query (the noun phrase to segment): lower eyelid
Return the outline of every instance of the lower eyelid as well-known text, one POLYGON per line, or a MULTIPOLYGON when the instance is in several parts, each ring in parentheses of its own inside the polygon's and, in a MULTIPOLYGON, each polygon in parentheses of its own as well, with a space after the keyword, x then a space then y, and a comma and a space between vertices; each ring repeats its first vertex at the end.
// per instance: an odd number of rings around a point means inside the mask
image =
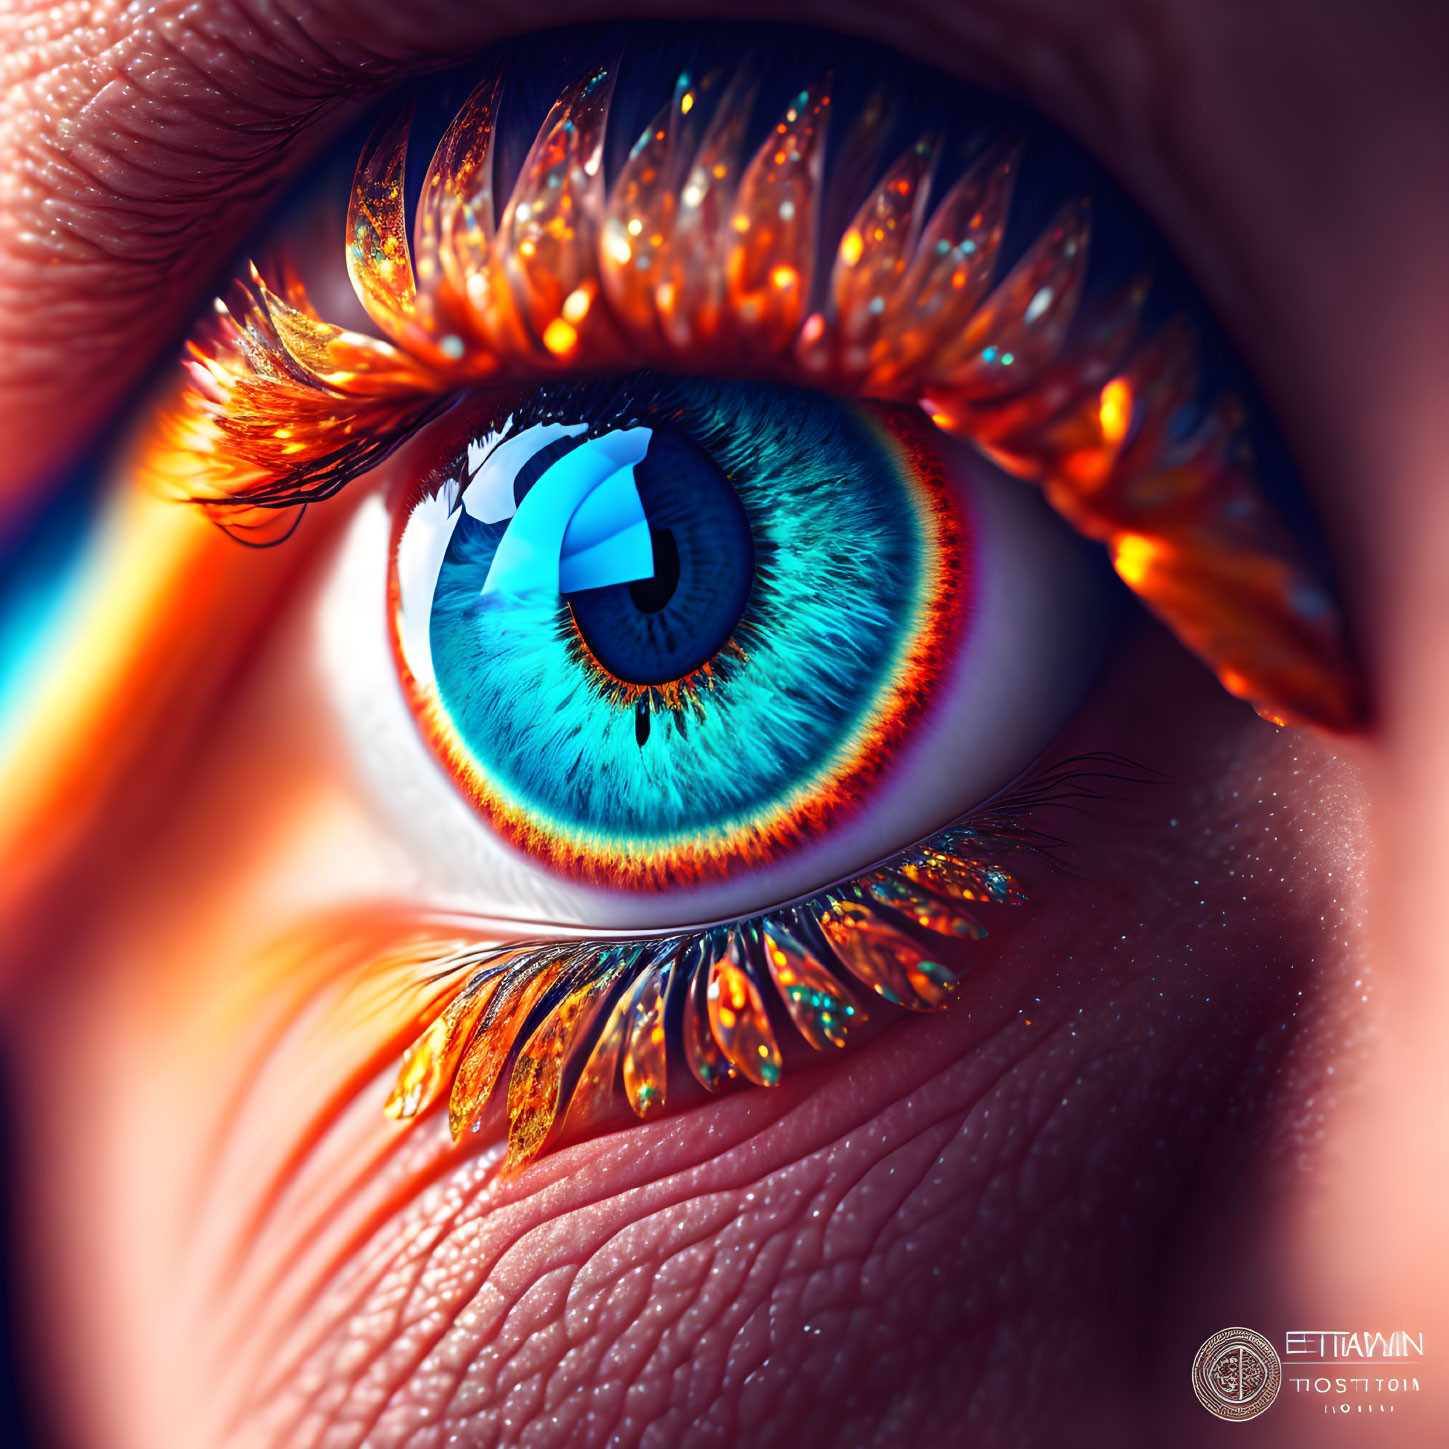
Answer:
MULTIPOLYGON (((232 1201, 218 1187, 204 1210, 214 1230, 235 1232, 240 1272, 212 1320, 218 1354, 245 1367, 246 1411, 298 1414, 309 1365, 329 1364, 323 1378, 333 1399, 365 1398, 389 1374, 389 1392, 407 1399, 417 1351, 439 1336, 465 1354, 473 1332, 506 1344, 509 1331, 492 1320, 490 1305, 527 1299, 529 1282, 554 1256, 549 1244, 567 1243, 566 1261, 581 1268, 575 1291, 614 1282, 620 1263, 603 1245, 646 1215, 646 1201, 678 1204, 682 1226, 736 1218, 736 1183, 839 1181, 843 1193, 892 1142, 908 1153, 913 1132, 902 1123, 902 1105, 940 1059, 942 1043, 922 1054, 919 1041, 910 1061, 884 1073, 864 1062, 863 1071, 891 1084, 868 1093, 812 1088, 746 1095, 712 1106, 708 1132, 680 1117, 643 1125, 622 1154, 616 1139, 584 1146, 539 1166, 525 1187, 496 1180, 494 1155, 472 1142, 461 1155, 437 1131, 395 1140, 401 1146, 379 1146, 379 1115, 339 1114, 307 1151, 266 1215, 238 1222, 237 1176, 221 1171, 214 1182, 232 1185, 232 1201), (361 1359, 358 1380, 338 1366, 361 1359), (808 1146, 800 1109, 810 1100, 808 1146), (395 1312, 380 1311, 386 1299, 396 1300, 395 1312)), ((276 1144, 276 1118, 249 1104, 247 1118, 228 1140, 235 1151, 250 1132, 276 1144)), ((884 1227, 895 1199, 882 1196, 870 1215, 884 1227)), ((863 1231, 858 1199, 854 1227, 863 1231)))
POLYGON ((1032 832, 1003 815, 999 826, 966 827, 802 905, 699 933, 633 943, 619 940, 512 949, 447 968, 454 981, 452 999, 410 1047, 387 1105, 388 1114, 404 1121, 447 1101, 450 1130, 456 1139, 507 1113, 505 1171, 516 1171, 560 1140, 597 1131, 615 1118, 620 1084, 635 1115, 643 1119, 701 1094, 746 1081, 773 1088, 804 1043, 824 1051, 852 1043, 877 1009, 937 1010, 949 1002, 974 943, 986 935, 979 912, 1025 899, 999 861, 1034 848, 1032 832))
POLYGON ((1009 872, 1018 860, 1042 869, 1044 841, 1030 821, 1059 794, 1076 799, 1121 775, 1116 761, 1085 761, 1048 774, 974 822, 803 905, 682 937, 512 945, 466 921, 347 917, 300 932, 254 963, 252 973, 280 981, 326 974, 317 987, 331 1002, 321 1021, 361 1022, 364 1039, 384 1031, 365 1051, 357 1041, 341 1093, 300 1111, 304 1139, 314 1109, 323 1123, 352 1092, 367 1088, 389 1061, 402 1061, 386 1105, 388 1116, 424 1129, 441 1115, 456 1142, 508 1142, 502 1170, 512 1172, 577 1137, 663 1111, 675 1112, 736 1081, 775 1087, 821 1053, 858 1043, 909 1010, 936 1010, 951 1001, 958 978, 982 957, 983 916, 997 925, 1002 907, 1019 905, 1024 897, 1009 872))
MULTIPOLYGON (((477 951, 467 930, 429 925, 410 916, 357 918, 355 914, 318 921, 246 966, 247 994, 280 994, 273 1026, 258 1037, 255 1019, 246 1028, 250 1044, 243 1062, 235 1062, 235 1046, 217 1038, 214 1045, 239 1068, 238 1093, 211 1135, 216 1151, 190 1166, 207 1213, 220 1213, 249 1238, 265 1240, 276 1235, 340 1248, 355 1238, 360 1222, 385 1220, 407 1197, 460 1170, 500 1206, 577 1172, 578 1160, 632 1159, 643 1182, 657 1177, 659 1143, 680 1156, 680 1168, 712 1159, 818 1091, 843 1097, 834 1071, 766 1092, 746 1091, 713 1103, 708 1148, 675 1118, 638 1125, 627 1137, 636 1145, 619 1158, 624 1138, 609 1137, 566 1150, 535 1165, 526 1191, 497 1178, 504 1147, 494 1131, 451 1142, 444 1115, 431 1114, 403 1131, 379 1110, 398 1057, 414 1023, 435 1011, 443 984, 425 964, 442 952, 477 951), (350 1224, 339 1237, 332 1223, 350 1224)), ((246 1252, 255 1266, 272 1264, 259 1275, 248 1270, 258 1310, 277 1285, 269 1274, 319 1266, 309 1253, 259 1251, 255 1242, 246 1252)), ((909 1081, 922 1081, 941 1059, 930 1047, 906 1053, 909 1081)), ((271 1302, 262 1317, 282 1322, 311 1289, 271 1302)), ((857 1071, 869 1075, 872 1056, 896 1050, 887 1039, 856 1050, 857 1071)), ((862 1111, 858 1102, 832 1114, 843 1126, 862 1111)), ((323 1253, 324 1272, 335 1271, 343 1258, 323 1253)), ((929 1029, 938 1042, 944 1020, 929 1029)), ((221 1079, 205 1088, 215 1095, 221 1079)))

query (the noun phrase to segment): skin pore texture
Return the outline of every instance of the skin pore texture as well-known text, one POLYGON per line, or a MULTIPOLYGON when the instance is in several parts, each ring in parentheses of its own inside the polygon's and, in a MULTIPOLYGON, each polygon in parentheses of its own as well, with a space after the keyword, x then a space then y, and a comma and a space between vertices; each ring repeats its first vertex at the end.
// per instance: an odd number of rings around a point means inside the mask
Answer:
MULTIPOLYGON (((1151 626, 1131 636, 1062 750, 1115 749, 1166 776, 1059 830, 1091 842, 984 946, 960 1010, 889 1031, 846 1062, 554 1154, 511 1183, 495 1182, 488 1134, 454 1148, 436 1117, 402 1135, 380 1113, 396 1051, 377 1019, 338 1007, 318 961, 283 978, 255 964, 277 931, 322 909, 397 898, 401 848, 355 794, 304 623, 345 512, 260 564, 225 663, 175 683, 132 807, 95 818, 0 920, 21 1172, 22 1313, 42 1418, 83 1449, 489 1444, 1212 1444, 1235 1432, 1267 1445, 1443 1443, 1449 1388, 1434 1363, 1397 1417, 1330 1423, 1291 1396, 1247 1431, 1210 1421, 1184 1390, 1192 1352, 1223 1325, 1403 1328, 1445 1342, 1446 1061, 1449 834, 1449 639, 1443 619, 1449 298, 1449 119, 1446 20, 1429 4, 954 3, 732 6, 861 34, 1031 101, 1106 162, 1163 230, 1248 361, 1298 459, 1329 540, 1378 705, 1370 737, 1337 745, 1262 725, 1151 626)), ((259 208, 350 110, 404 77, 520 29, 620 14, 596 5, 199 4, 13 6, 0 20, 0 508, 14 526, 178 337, 259 208)))

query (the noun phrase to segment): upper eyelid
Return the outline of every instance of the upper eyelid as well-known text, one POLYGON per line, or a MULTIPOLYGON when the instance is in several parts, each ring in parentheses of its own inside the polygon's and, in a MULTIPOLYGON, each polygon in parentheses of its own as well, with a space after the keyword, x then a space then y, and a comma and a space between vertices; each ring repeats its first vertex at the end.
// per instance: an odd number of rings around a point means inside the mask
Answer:
POLYGON ((996 268, 1018 154, 999 140, 932 190, 922 142, 883 157, 884 173, 852 222, 827 214, 832 183, 821 170, 833 88, 805 85, 778 123, 758 150, 739 128, 738 77, 681 78, 621 170, 602 165, 618 67, 579 60, 505 199, 488 185, 498 121, 498 73, 487 73, 429 162, 411 247, 402 198, 407 129, 386 117, 362 152, 348 222, 348 269, 361 301, 390 342, 371 342, 325 321, 284 281, 278 298, 253 270, 194 345, 193 380, 161 414, 147 479, 190 495, 260 542, 279 533, 278 510, 329 496, 420 420, 420 400, 482 379, 544 379, 558 363, 595 370, 711 363, 718 347, 797 380, 919 406, 1020 476, 1034 480, 1077 530, 1108 545, 1120 575, 1235 692, 1278 723, 1310 721, 1342 729, 1361 722, 1363 705, 1330 596, 1267 502, 1248 453, 1240 411, 1230 397, 1198 403, 1198 334, 1187 324, 1139 328, 1140 287, 1090 303, 1082 297, 1089 233, 1086 199, 1067 202, 1009 270, 996 268), (644 228, 636 268, 622 223, 644 228))
MULTIPOLYGON (((12 157, 33 209, 15 208, 0 248, 9 253, 21 306, 0 313, 0 434, 14 442, 0 466, 0 513, 43 485, 58 449, 101 424, 124 398, 234 245, 235 232, 298 159, 306 137, 338 100, 375 97, 402 80, 498 38, 488 11, 443 3, 421 15, 384 6, 352 7, 341 29, 311 17, 304 27, 293 11, 261 27, 245 7, 198 11, 122 24, 111 13, 58 41, 35 16, 25 17, 26 36, 37 32, 35 64, 16 64, 15 111, 44 115, 12 157), (108 287, 105 276, 116 266, 94 252, 107 218, 134 192, 139 206, 128 215, 127 287, 108 287), (89 297, 87 347, 79 351, 64 344, 81 290, 89 297), (211 219, 182 249, 145 255, 156 239, 183 236, 198 216, 211 219), (148 242, 147 169, 168 201, 148 242), (242 64, 268 81, 260 102, 235 77, 242 64), (239 167, 234 158, 237 135, 266 141, 239 167), (182 159, 173 176, 155 162, 170 144, 182 159), (241 202, 229 213, 216 204, 227 195, 241 202), (190 106, 191 133, 176 111, 190 106)), ((848 28, 990 85, 1006 84, 1073 128, 1087 144, 1112 137, 1108 110, 1093 103, 1115 90, 1088 82, 1103 46, 1078 65, 1063 60, 1076 26, 1049 6, 1004 17, 983 6, 955 7, 948 18, 909 0, 903 5, 849 16, 817 15, 811 3, 773 7, 771 17, 848 28)), ((585 0, 566 19, 610 18, 606 5, 585 0)), ((1118 24, 1112 17, 1094 17, 1097 39, 1118 24)), ((1125 173, 1133 169, 1119 145, 1113 157, 1125 173)))
MULTIPOLYGON (((138 374, 192 310, 214 264, 236 239, 198 232, 190 252, 194 276, 156 279, 137 266, 131 272, 132 289, 107 288, 98 273, 83 277, 102 298, 132 290, 148 313, 143 337, 118 329, 95 309, 79 308, 72 289, 80 275, 33 249, 45 245, 51 220, 0 207, 0 242, 15 258, 0 306, 0 398, 0 510, 0 525, 30 502, 19 483, 37 495, 52 476, 58 448, 77 447, 136 383, 138 374), (86 344, 79 356, 50 361, 55 379, 34 364, 38 348, 77 336, 76 317, 84 323, 86 344), (29 227, 31 252, 19 257, 14 243, 29 227)), ((53 791, 80 766, 101 775, 95 796, 110 800, 121 792, 129 762, 136 765, 140 738, 117 741, 99 766, 84 732, 51 729, 51 715, 80 679, 109 700, 124 698, 131 680, 148 675, 151 657, 166 647, 167 634, 150 605, 203 568, 226 578, 237 564, 236 550, 210 528, 186 528, 168 504, 152 498, 147 507, 128 510, 124 537, 107 543, 106 594, 64 638, 55 637, 45 676, 22 702, 0 761, 0 774, 15 768, 28 784, 4 823, 6 840, 53 839, 49 802, 53 791), (139 621, 124 637, 107 635, 108 647, 100 652, 87 646, 87 632, 115 614, 118 603, 139 621), (165 546, 164 572, 155 571, 158 534, 165 546)), ((163 121, 202 152, 207 138, 182 128, 172 96, 134 90, 127 79, 96 70, 114 83, 103 104, 91 105, 58 152, 37 123, 30 139, 50 160, 115 142, 117 108, 133 107, 126 135, 144 136, 163 121)), ((223 164, 202 175, 210 197, 227 190, 251 200, 262 184, 256 168, 244 175, 223 164)), ((126 52, 145 75, 154 73, 156 44, 144 17, 127 31, 126 52)), ((234 596, 264 597, 263 578, 285 577, 295 561, 279 558, 268 564, 250 559, 247 588, 234 596)), ((66 198, 65 223, 82 234, 91 223, 78 182, 66 198)), ((220 93, 201 69, 191 76, 192 94, 210 104, 220 93)), ((84 31, 73 37, 74 54, 105 54, 104 45, 84 31)), ((24 900, 33 882, 13 880, 0 906, 4 911, 24 900)), ((29 97, 47 117, 66 114, 38 88, 29 97)), ((397 62, 381 89, 406 70, 406 48, 400 41, 391 47, 397 62)), ((185 230, 186 206, 180 200, 163 224, 178 232, 185 230)), ((456 44, 456 35, 440 28, 430 38, 436 50, 447 52, 456 44)), ((90 98, 80 75, 66 78, 76 103, 90 98)), ((243 126, 250 118, 227 106, 221 120, 243 126)), ((36 878, 50 878, 52 855, 43 855, 36 878)), ((24 97, 13 91, 11 116, 22 116, 24 97)), ((109 475, 120 481, 127 458, 120 455, 109 475)), ((215 624, 226 596, 218 594, 209 619, 215 624)), ((298 105, 311 108, 317 88, 311 85, 298 105)), ((227 16, 240 22, 245 13, 235 8, 227 16)), ((475 22, 484 13, 465 6, 475 22)), ((230 628, 217 645, 232 643, 230 628)))

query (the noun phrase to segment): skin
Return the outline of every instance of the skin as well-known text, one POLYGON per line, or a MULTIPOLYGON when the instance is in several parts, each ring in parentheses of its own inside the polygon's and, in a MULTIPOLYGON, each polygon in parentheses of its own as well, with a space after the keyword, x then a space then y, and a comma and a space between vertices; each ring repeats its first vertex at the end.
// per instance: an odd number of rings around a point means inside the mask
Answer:
MULTIPOLYGON (((1280 733, 1252 718, 1153 627, 1135 633, 1063 748, 1118 749, 1182 783, 1106 805, 1079 832, 1086 879, 1053 877, 983 951, 963 1010, 888 1032, 845 1064, 566 1150, 508 1184, 493 1180, 486 1139, 453 1149, 437 1122, 401 1136, 378 1112, 395 1048, 385 1025, 331 999, 320 952, 285 971, 256 965, 277 930, 344 903, 409 900, 401 847, 354 789, 306 628, 344 510, 252 583, 222 669, 180 680, 151 733, 146 772, 119 782, 6 901, 9 1039, 22 1150, 23 1323, 34 1345, 41 1414, 64 1442, 121 1446, 295 1445, 1058 1443, 1215 1443, 1231 1432, 1268 1444, 1442 1442, 1449 1392, 1433 1357, 1449 1326, 1443 1248, 1449 1181, 1445 1067, 1449 764, 1442 589, 1449 201, 1425 179, 1447 174, 1446 21, 1429 5, 1273 4, 1245 16, 1198 0, 1096 6, 1001 4, 830 6, 828 21, 1030 99, 1110 165, 1171 240, 1246 357, 1296 454, 1328 534, 1377 702, 1373 730, 1354 742, 1280 733), (1324 1423, 1320 1402, 1290 1395, 1250 1429, 1224 1429, 1184 1391, 1196 1345, 1228 1323, 1424 1332, 1423 1391, 1390 1416, 1324 1423), (259 1052, 268 1021, 291 1026, 275 1050, 259 1052)), ((356 99, 539 18, 536 7, 203 4, 135 17, 19 6, 7 16, 0 211, 0 487, 15 523, 186 324, 240 227, 356 99)), ((548 7, 559 22, 595 14, 583 4, 548 7)))

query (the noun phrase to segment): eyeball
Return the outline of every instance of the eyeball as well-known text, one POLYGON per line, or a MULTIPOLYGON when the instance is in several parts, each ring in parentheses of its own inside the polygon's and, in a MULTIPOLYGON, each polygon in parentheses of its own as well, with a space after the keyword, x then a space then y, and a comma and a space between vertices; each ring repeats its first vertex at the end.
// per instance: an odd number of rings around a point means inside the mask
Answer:
POLYGON ((322 609, 327 669, 376 798, 431 863, 427 876, 486 913, 618 929, 693 924, 764 910, 855 874, 945 825, 1008 786, 1058 734, 1096 668, 1110 615, 1105 565, 1028 490, 914 413, 763 382, 721 382, 640 375, 612 383, 549 387, 505 409, 484 399, 465 404, 393 460, 391 484, 360 510, 322 609), (394 708, 356 708, 385 689, 394 708))

